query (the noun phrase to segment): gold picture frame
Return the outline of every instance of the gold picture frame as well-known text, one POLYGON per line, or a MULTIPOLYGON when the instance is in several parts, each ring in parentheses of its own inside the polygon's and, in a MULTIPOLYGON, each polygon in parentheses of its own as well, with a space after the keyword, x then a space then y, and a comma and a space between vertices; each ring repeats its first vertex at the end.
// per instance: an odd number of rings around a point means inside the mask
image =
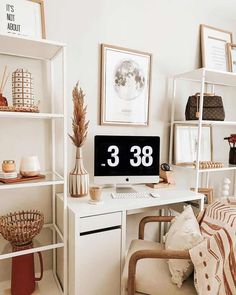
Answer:
POLYGON ((233 43, 233 36, 232 32, 216 28, 206 25, 200 24, 201 43, 202 61, 202 66, 207 69, 223 71, 229 71, 228 56, 227 47, 227 43, 233 43))
MULTIPOLYGON (((174 145, 173 154, 174 164, 180 166, 194 166, 194 162, 196 161, 197 149, 198 125, 188 124, 181 124, 177 123, 179 124, 174 124, 174 145)), ((202 127, 201 154, 200 161, 212 161, 212 152, 213 148, 212 139, 212 126, 205 124, 202 127)))
POLYGON ((100 125, 122 125, 147 126, 149 123, 149 109, 151 80, 151 72, 152 54, 149 53, 106 44, 101 44, 101 87, 100 91, 101 95, 100 125))
POLYGON ((236 44, 230 43, 228 43, 227 46, 228 56, 229 70, 232 72, 236 73, 236 44))

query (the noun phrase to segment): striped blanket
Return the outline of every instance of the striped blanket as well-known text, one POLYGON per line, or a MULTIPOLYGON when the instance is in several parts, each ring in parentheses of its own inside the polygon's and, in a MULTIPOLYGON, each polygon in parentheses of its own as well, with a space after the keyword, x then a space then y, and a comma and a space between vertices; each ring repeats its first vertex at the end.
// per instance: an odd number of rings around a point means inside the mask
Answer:
POLYGON ((203 236, 205 238, 203 242, 190 250, 190 255, 195 268, 195 281, 198 283, 196 287, 199 295, 236 295, 236 198, 228 198, 215 202, 207 208, 200 228, 203 236))

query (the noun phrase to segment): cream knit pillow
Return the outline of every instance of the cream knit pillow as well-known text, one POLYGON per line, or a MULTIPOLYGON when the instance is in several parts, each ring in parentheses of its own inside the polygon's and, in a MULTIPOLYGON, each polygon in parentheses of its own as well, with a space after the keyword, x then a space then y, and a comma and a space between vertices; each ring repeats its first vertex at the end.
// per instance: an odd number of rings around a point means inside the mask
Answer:
MULTIPOLYGON (((194 214, 192 209, 190 205, 185 207, 184 211, 180 214, 173 220, 169 230, 165 237, 165 248, 169 250, 188 250, 203 241, 203 238, 200 231, 199 225, 194 214)), ((181 287, 184 280, 185 280, 189 277, 193 270, 193 265, 191 260, 171 259, 168 262, 170 272, 172 277, 172 281, 179 287, 181 287)))

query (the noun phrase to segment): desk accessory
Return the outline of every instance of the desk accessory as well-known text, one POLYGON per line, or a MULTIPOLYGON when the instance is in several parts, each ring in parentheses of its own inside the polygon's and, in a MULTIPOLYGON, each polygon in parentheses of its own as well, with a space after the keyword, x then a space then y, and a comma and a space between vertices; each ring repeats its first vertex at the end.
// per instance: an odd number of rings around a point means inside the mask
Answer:
POLYGON ((89 121, 86 122, 86 116, 87 106, 84 106, 84 98, 85 94, 83 93, 82 88, 78 89, 79 85, 78 81, 72 92, 74 108, 72 121, 73 135, 69 135, 72 141, 76 148, 76 159, 74 169, 70 172, 69 177, 69 192, 72 197, 80 197, 88 195, 89 179, 89 175, 84 167, 82 153, 82 147, 87 137, 89 121))
MULTIPOLYGON (((33 244, 32 241, 35 236, 39 234, 43 226, 44 222, 44 218, 43 214, 39 211, 35 210, 30 210, 26 211, 22 211, 11 213, 0 217, 0 232, 5 239, 9 241, 12 246, 13 251, 20 251, 28 249, 33 248, 33 244)), ((43 276, 43 262, 41 252, 38 252, 40 262, 41 274, 39 278, 35 278, 34 261, 34 254, 32 253, 12 258, 12 265, 11 288, 11 295, 28 295, 32 294, 35 289, 35 281, 41 280, 43 276)))
POLYGON ((101 201, 102 191, 102 187, 98 186, 91 186, 89 189, 90 199, 94 202, 99 202, 101 201))
POLYGON ((39 161, 37 156, 28 156, 26 157, 22 157, 20 165, 20 174, 24 177, 34 177, 39 175, 40 171, 40 166, 39 161))
MULTIPOLYGON (((199 164, 199 169, 207 169, 222 168, 224 167, 224 164, 222 162, 210 161, 200 161, 199 164)), ((197 165, 195 160, 194 164, 195 168, 197 165)))
POLYGON ((164 188, 171 187, 175 186, 176 182, 175 184, 174 174, 171 167, 168 163, 162 163, 160 168, 160 182, 158 183, 145 184, 149 187, 154 188, 164 188))
POLYGON ((15 161, 13 160, 4 160, 2 163, 2 168, 3 172, 7 173, 14 172, 16 170, 15 161))

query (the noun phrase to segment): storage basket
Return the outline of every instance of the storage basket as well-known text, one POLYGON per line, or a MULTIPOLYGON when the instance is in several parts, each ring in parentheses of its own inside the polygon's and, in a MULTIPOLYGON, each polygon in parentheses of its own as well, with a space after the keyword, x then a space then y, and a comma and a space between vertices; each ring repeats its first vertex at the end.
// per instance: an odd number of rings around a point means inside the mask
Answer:
POLYGON ((31 242, 34 237, 40 232, 44 223, 44 218, 43 214, 39 211, 35 210, 29 210, 27 211, 21 211, 8 214, 0 217, 0 232, 5 239, 9 241, 13 245, 25 245, 31 242))

